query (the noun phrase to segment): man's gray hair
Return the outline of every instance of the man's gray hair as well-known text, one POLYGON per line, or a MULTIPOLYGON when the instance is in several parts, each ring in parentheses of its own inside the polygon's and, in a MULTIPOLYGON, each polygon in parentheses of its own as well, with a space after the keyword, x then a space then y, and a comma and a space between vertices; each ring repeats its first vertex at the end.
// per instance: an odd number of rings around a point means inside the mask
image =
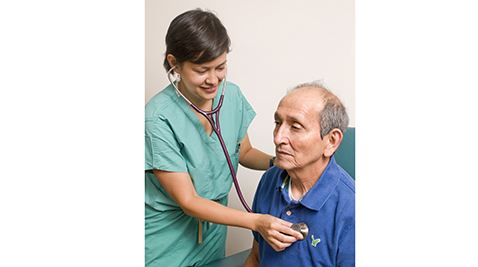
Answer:
POLYGON ((323 103, 323 108, 319 115, 319 124, 321 128, 321 138, 327 135, 333 129, 338 128, 343 134, 346 131, 349 123, 349 118, 346 109, 337 96, 336 96, 326 88, 326 87, 320 80, 311 82, 300 84, 289 90, 288 93, 300 88, 308 87, 317 88, 323 93, 323 97, 322 101, 317 102, 319 105, 323 103))

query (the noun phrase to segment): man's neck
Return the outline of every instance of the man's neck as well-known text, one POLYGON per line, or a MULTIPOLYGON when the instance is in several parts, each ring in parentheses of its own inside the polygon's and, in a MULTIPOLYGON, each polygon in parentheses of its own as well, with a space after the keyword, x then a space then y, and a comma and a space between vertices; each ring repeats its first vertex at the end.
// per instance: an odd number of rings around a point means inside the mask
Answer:
POLYGON ((293 170, 287 171, 291 179, 290 188, 294 199, 301 199, 313 186, 317 182, 330 161, 330 157, 323 160, 325 161, 320 161, 315 164, 303 169, 297 170, 293 170))

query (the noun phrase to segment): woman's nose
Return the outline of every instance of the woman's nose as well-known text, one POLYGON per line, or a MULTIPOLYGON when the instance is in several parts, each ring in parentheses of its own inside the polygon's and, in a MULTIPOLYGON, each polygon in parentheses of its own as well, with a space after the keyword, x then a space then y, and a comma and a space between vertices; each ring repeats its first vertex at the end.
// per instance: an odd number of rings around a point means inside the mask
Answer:
POLYGON ((218 82, 218 78, 217 74, 213 71, 211 72, 210 72, 206 80, 206 83, 213 85, 217 84, 218 82))

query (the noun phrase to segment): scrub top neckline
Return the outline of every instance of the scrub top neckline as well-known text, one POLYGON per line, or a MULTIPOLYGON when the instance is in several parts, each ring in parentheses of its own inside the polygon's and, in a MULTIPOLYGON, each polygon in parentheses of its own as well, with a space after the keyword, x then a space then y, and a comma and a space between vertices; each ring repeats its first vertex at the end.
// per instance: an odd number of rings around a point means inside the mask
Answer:
MULTIPOLYGON (((198 116, 191 106, 179 95, 178 95, 173 86, 173 89, 178 97, 178 101, 180 106, 193 124, 198 130, 204 142, 210 143, 211 142, 217 142, 218 140, 217 134, 213 131, 210 136, 208 135, 201 122, 198 116)), ((216 108, 219 102, 222 93, 222 89, 225 81, 220 84, 217 90, 217 94, 213 100, 212 110, 216 108)), ((213 116, 213 122, 216 123, 217 121, 217 112, 213 116)), ((221 115, 222 106, 219 112, 221 115)), ((199 114, 200 117, 204 115, 199 114)))

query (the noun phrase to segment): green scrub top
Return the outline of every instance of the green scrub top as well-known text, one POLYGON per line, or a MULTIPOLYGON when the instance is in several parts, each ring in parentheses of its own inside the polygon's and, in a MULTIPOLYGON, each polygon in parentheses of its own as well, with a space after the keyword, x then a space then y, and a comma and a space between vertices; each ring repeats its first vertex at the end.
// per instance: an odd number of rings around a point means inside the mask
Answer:
MULTIPOLYGON (((226 226, 207 223, 203 223, 203 237, 202 244, 198 244, 198 219, 186 215, 165 190, 154 175, 151 169, 156 169, 173 172, 188 172, 198 195, 206 199, 219 200, 221 204, 227 205, 227 197, 232 185, 232 179, 226 159, 218 138, 214 132, 209 136, 205 131, 196 114, 182 98, 177 95, 174 86, 170 85, 157 94, 147 103, 145 111, 145 250, 146 266, 199 266, 225 256, 226 226)), ((234 168, 237 173, 239 154, 238 143, 245 137, 248 128, 256 114, 242 94, 238 86, 227 81, 223 105, 219 112, 220 129, 234 168)), ((222 91, 222 84, 212 106, 216 107, 222 91)))

